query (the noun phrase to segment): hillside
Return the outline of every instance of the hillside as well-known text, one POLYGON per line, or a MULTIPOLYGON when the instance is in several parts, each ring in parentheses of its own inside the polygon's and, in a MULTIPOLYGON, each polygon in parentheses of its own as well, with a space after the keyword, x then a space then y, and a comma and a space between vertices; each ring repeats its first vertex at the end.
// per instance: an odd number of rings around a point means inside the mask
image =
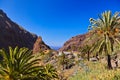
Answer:
MULTIPOLYGON (((38 37, 36 34, 31 33, 28 31, 24 29, 16 23, 12 21, 12 20, 8 18, 6 14, 1 10, 0 11, 0 49, 3 48, 7 49, 9 45, 10 46, 14 47, 17 46, 22 47, 26 47, 30 49, 33 49, 33 46, 35 42, 38 37)), ((42 40, 41 43, 42 41, 42 45, 47 46, 42 40)))
POLYGON ((89 34, 91 33, 85 33, 87 34, 78 35, 71 38, 67 41, 64 43, 63 47, 58 50, 61 51, 78 51, 80 47, 81 49, 82 45, 83 47, 85 43, 84 40, 92 35, 89 34))

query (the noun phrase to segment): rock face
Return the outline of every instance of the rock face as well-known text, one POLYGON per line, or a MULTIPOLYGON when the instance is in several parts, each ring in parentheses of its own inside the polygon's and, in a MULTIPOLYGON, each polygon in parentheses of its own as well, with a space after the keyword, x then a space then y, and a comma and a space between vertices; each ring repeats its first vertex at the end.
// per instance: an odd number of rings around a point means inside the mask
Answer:
POLYGON ((87 33, 82 35, 78 35, 74 37, 73 37, 64 43, 63 47, 58 50, 60 51, 79 51, 79 50, 84 44, 84 40, 89 36, 91 35, 88 33, 87 33))
POLYGON ((14 22, 9 19, 5 13, 1 10, 0 11, 0 48, 4 48, 7 49, 9 45, 10 46, 15 47, 15 46, 24 47, 28 47, 26 48, 32 49, 33 47, 33 45, 36 39, 37 39, 37 35, 31 33, 27 31, 14 22))
MULTIPOLYGON (((26 47, 30 49, 33 49, 33 46, 37 38, 37 35, 31 33, 27 31, 14 22, 9 19, 5 13, 1 10, 0 11, 0 49, 3 48, 8 49, 8 46, 16 47, 14 46, 22 47, 26 47)), ((41 39, 41 45, 46 43, 42 42, 42 40, 41 39)))
POLYGON ((41 51, 50 50, 50 47, 43 42, 41 37, 38 37, 35 43, 34 42, 33 53, 37 53, 41 51))

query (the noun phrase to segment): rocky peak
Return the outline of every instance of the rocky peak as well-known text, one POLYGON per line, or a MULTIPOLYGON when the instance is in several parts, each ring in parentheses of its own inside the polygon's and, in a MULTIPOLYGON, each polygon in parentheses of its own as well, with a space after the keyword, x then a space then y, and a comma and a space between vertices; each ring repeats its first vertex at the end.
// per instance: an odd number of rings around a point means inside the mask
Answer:
POLYGON ((33 49, 33 53, 38 53, 42 51, 49 50, 50 50, 50 47, 44 43, 41 37, 38 37, 35 42, 34 45, 33 49))
POLYGON ((43 38, 39 36, 36 40, 36 43, 42 44, 43 43, 42 39, 43 38))
POLYGON ((3 12, 4 11, 0 9, 0 17, 7 17, 7 15, 3 12))

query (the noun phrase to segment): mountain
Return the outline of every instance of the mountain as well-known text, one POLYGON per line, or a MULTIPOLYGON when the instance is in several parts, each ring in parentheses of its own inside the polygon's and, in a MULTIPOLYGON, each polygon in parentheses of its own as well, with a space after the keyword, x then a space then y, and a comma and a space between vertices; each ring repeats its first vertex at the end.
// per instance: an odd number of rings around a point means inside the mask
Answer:
MULTIPOLYGON (((0 49, 3 48, 8 49, 8 46, 16 47, 14 46, 22 47, 26 47, 30 49, 33 49, 33 46, 35 42, 38 37, 36 34, 33 34, 28 31, 24 29, 16 23, 12 21, 12 20, 8 18, 6 14, 1 10, 0 11, 0 49)), ((45 45, 46 46, 45 42, 43 45, 45 45)))
POLYGON ((58 50, 61 51, 79 51, 80 48, 86 44, 85 41, 85 39, 89 37, 90 36, 92 35, 89 33, 85 33, 87 34, 78 35, 71 38, 67 41, 64 43, 63 47, 58 50))
POLYGON ((47 50, 50 50, 51 48, 43 42, 42 37, 38 37, 35 42, 33 48, 33 53, 36 53, 47 50))

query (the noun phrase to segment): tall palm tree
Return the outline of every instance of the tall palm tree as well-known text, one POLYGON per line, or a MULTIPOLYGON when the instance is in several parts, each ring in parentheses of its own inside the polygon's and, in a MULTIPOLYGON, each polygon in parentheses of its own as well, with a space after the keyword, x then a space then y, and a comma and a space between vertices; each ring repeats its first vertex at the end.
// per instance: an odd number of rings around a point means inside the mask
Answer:
POLYGON ((31 79, 36 77, 37 76, 33 73, 37 73, 36 72, 40 66, 38 65, 39 61, 39 60, 38 58, 34 58, 34 56, 31 51, 32 50, 30 50, 27 48, 20 48, 20 49, 17 47, 14 48, 16 49, 12 49, 10 46, 9 48, 9 53, 4 50, 5 49, 0 50, 0 55, 2 56, 2 60, 0 60, 0 79, 9 80, 26 80, 30 78, 31 78, 31 79))
POLYGON ((95 41, 95 42, 91 50, 92 50, 93 53, 102 54, 107 55, 108 68, 111 69, 112 69, 111 60, 111 54, 115 51, 115 47, 116 45, 120 45, 119 39, 120 33, 120 19, 119 12, 116 12, 116 13, 112 15, 111 11, 107 11, 103 12, 101 15, 100 14, 98 19, 96 19, 91 18, 90 20, 91 24, 89 27, 90 33, 93 34, 90 39, 95 41))

